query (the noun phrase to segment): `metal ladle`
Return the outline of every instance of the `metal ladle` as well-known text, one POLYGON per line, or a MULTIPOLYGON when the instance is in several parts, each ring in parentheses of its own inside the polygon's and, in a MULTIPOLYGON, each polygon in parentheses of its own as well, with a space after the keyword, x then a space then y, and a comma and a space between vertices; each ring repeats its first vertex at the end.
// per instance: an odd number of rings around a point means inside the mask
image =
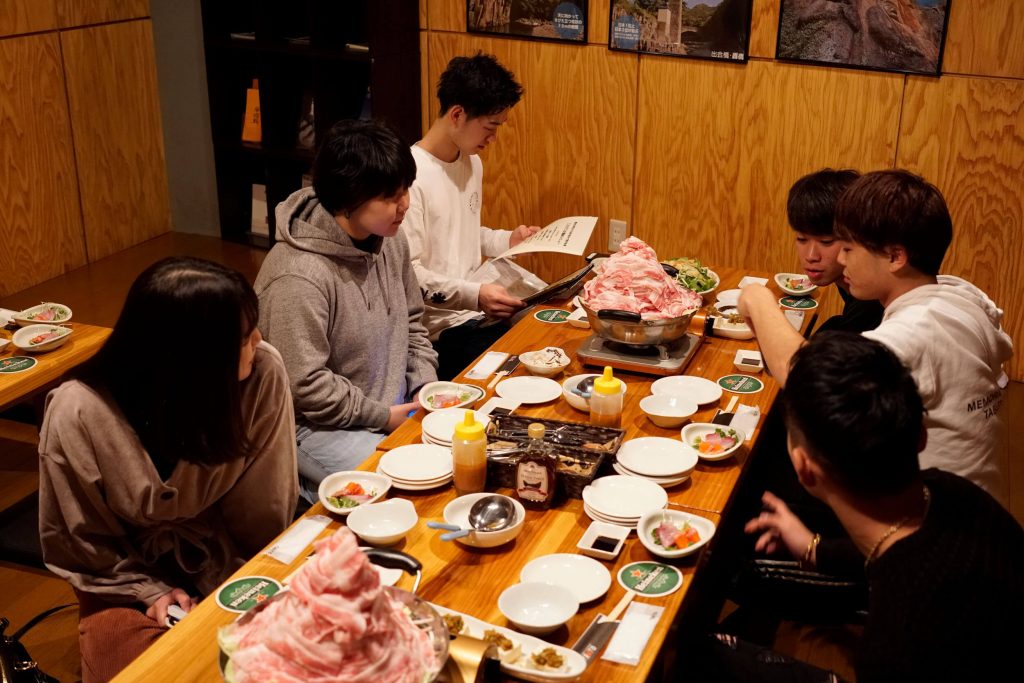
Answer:
POLYGON ((441 535, 441 540, 447 541, 466 536, 473 531, 492 532, 503 530, 515 522, 516 512, 511 500, 504 496, 496 495, 483 497, 474 503, 469 512, 468 519, 472 528, 461 528, 453 525, 436 522, 428 522, 428 527, 432 528, 449 530, 452 532, 441 535))

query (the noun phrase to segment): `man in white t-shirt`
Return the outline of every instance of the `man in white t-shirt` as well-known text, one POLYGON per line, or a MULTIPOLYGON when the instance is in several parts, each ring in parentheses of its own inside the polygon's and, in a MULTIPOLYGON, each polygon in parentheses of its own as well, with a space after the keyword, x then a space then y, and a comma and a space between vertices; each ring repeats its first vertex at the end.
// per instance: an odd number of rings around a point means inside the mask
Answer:
MULTIPOLYGON (((867 173, 852 184, 840 198, 836 211, 836 234, 843 242, 839 258, 849 292, 859 300, 879 300, 885 308, 881 324, 863 335, 887 345, 911 371, 926 408, 927 443, 920 454, 921 468, 935 467, 958 474, 978 484, 1006 506, 1008 502, 1008 479, 998 451, 1006 432, 1005 412, 1000 410, 1007 378, 1002 365, 1012 357, 1012 341, 999 325, 1003 313, 980 289, 960 278, 937 274, 952 238, 952 220, 939 190, 918 176, 899 169, 867 173)), ((792 354, 804 343, 779 310, 775 295, 762 286, 749 286, 742 291, 739 307, 755 329, 767 365, 779 382, 785 383, 792 354)))
POLYGON ((425 312, 422 320, 439 355, 439 379, 451 379, 508 329, 505 324, 483 326, 485 319, 508 319, 525 305, 499 284, 474 282, 468 278, 485 257, 495 257, 537 231, 538 227, 521 225, 515 231, 495 230, 481 226, 483 167, 478 154, 495 140, 498 128, 507 121, 511 108, 520 100, 523 90, 512 74, 489 55, 479 54, 472 57, 453 57, 439 79, 437 90, 441 113, 421 141, 412 147, 418 175, 410 191, 410 205, 401 229, 409 242, 411 259, 424 296, 425 312))

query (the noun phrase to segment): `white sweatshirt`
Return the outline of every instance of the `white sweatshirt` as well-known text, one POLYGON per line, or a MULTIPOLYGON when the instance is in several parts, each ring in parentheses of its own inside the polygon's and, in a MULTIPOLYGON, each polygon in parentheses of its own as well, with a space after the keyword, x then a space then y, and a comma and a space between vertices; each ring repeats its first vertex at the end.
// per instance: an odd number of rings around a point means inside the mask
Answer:
POLYGON ((1009 499, 1008 472, 999 451, 1007 433, 1005 411, 1000 411, 1004 390, 1008 381, 1002 365, 1012 357, 1012 341, 999 325, 1003 313, 979 288, 957 277, 940 275, 937 284, 918 287, 900 296, 886 307, 880 327, 862 334, 888 346, 912 372, 926 409, 927 446, 920 456, 921 469, 934 467, 960 475, 982 487, 1006 507, 1009 499))
POLYGON ((411 260, 424 298, 425 310, 423 321, 432 340, 436 340, 442 331, 480 315, 478 299, 480 283, 468 281, 467 276, 481 264, 483 257, 494 257, 508 249, 511 231, 482 228, 480 218, 482 199, 482 163, 478 155, 461 155, 453 163, 444 162, 415 144, 411 149, 417 166, 417 177, 410 190, 410 205, 401 228, 409 244, 411 260))

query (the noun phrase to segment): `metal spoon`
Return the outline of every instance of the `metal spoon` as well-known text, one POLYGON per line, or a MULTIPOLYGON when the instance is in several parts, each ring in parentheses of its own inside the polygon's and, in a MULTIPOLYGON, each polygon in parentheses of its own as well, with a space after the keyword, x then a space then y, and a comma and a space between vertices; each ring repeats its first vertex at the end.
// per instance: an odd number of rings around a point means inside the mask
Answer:
POLYGON ((590 376, 578 382, 576 386, 570 389, 572 392, 586 399, 591 397, 593 390, 594 382, 597 376, 590 376))
MULTIPOLYGON (((507 497, 496 495, 482 497, 471 506, 468 517, 471 528, 462 528, 440 536, 441 540, 446 541, 452 540, 469 535, 472 531, 491 532, 499 531, 506 528, 515 522, 515 508, 507 497)), ((434 528, 445 528, 450 525, 433 524, 427 523, 434 528)))

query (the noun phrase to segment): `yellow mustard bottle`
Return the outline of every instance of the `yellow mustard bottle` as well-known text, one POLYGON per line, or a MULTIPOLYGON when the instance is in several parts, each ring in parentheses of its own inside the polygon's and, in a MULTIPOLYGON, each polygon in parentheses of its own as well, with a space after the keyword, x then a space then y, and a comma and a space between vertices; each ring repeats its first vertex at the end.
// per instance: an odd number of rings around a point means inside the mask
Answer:
POLYGON ((484 425, 476 421, 473 410, 467 410, 462 422, 456 425, 452 446, 455 489, 459 495, 484 491, 486 482, 487 458, 486 453, 487 441, 484 430, 484 425))
POLYGON ((595 379, 590 404, 590 421, 592 425, 617 428, 621 427, 621 420, 623 409, 623 401, 622 382, 613 376, 611 367, 606 365, 602 376, 595 379))

